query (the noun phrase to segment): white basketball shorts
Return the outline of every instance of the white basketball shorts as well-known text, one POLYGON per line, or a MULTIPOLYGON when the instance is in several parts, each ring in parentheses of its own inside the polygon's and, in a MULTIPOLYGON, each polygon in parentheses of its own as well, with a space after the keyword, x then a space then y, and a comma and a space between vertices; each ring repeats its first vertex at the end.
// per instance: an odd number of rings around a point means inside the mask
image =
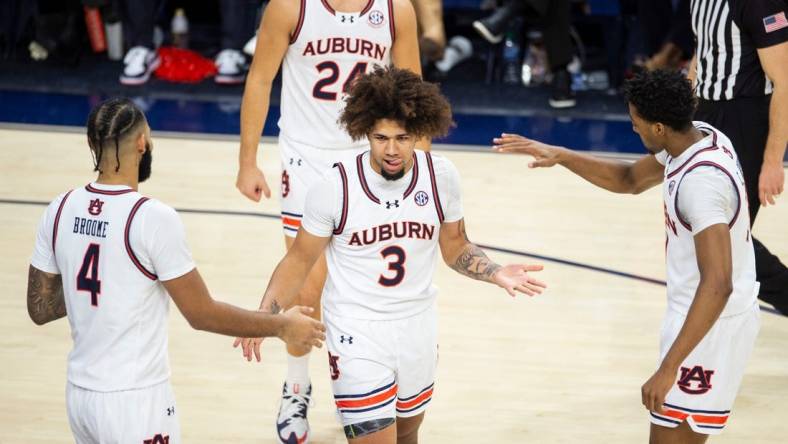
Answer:
POLYGON ((337 412, 343 426, 360 423, 368 420, 415 416, 424 412, 432 397, 438 355, 437 334, 437 314, 434 306, 412 317, 394 320, 361 320, 341 317, 324 310, 324 321, 327 331, 326 343, 329 357, 329 368, 337 412))
POLYGON ((357 155, 369 149, 368 143, 361 147, 346 149, 323 149, 296 142, 284 135, 280 134, 278 143, 280 152, 282 171, 280 194, 281 214, 285 236, 295 237, 300 226, 304 211, 305 202, 308 190, 314 184, 337 162, 354 162, 357 155))
POLYGON ((112 392, 98 392, 84 389, 68 382, 66 389, 66 402, 69 421, 76 444, 181 444, 180 429, 174 396, 168 381, 151 387, 141 389, 112 392))
MULTIPOLYGON (((707 334, 680 366, 676 382, 666 396, 663 414, 650 413, 651 422, 657 425, 674 428, 686 420, 694 432, 712 435, 721 433, 727 422, 760 327, 760 309, 756 302, 751 308, 740 314, 719 318, 707 334)), ((664 358, 677 336, 687 316, 668 309, 661 333, 661 346, 660 361, 664 358)))

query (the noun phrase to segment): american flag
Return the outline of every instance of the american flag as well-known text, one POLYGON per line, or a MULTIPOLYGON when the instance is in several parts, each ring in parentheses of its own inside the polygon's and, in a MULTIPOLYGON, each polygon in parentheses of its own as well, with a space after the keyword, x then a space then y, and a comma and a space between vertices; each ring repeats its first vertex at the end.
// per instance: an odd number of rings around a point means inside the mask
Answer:
POLYGON ((788 27, 788 22, 786 18, 785 12, 782 12, 763 18, 763 22, 765 30, 768 33, 787 27, 788 27))

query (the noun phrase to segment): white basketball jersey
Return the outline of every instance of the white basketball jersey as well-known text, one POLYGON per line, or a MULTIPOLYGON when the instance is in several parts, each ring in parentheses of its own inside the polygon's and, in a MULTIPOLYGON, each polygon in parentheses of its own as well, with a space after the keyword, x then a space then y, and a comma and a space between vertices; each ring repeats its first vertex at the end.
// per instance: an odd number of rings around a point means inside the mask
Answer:
MULTIPOLYGON (((160 221, 141 213, 164 209, 177 217, 173 210, 128 188, 91 185, 71 191, 62 198, 54 215, 44 225, 51 232, 51 246, 57 270, 61 273, 65 300, 74 346, 68 358, 68 380, 76 386, 102 392, 148 387, 165 381, 169 378, 167 321, 169 297, 155 272, 154 262, 147 255, 146 240, 141 238, 141 233, 166 232, 160 221)), ((189 272, 193 265, 188 257, 178 262, 179 273, 189 272)))
POLYGON ((298 142, 324 149, 345 149, 367 145, 367 140, 354 142, 338 124, 346 93, 353 79, 359 75, 372 70, 374 65, 387 66, 391 64, 391 48, 395 37, 391 0, 370 0, 361 12, 347 13, 334 11, 326 0, 301 0, 300 17, 289 48, 284 57, 282 70, 281 115, 278 123, 281 133, 298 142))
POLYGON ((364 165, 369 163, 369 152, 361 153, 354 164, 336 164, 343 182, 343 194, 342 215, 335 229, 327 251, 328 277, 323 291, 322 303, 325 310, 343 317, 363 319, 398 319, 413 316, 431 307, 438 290, 432 284, 438 249, 440 227, 443 220, 443 210, 437 188, 432 158, 429 153, 416 150, 409 184, 403 193, 401 188, 387 196, 371 189, 364 172, 364 165))
POLYGON ((697 143, 681 156, 689 155, 688 159, 680 163, 669 157, 666 163, 663 189, 666 223, 667 284, 668 306, 683 314, 687 313, 696 293, 700 279, 692 228, 689 223, 682 219, 677 208, 683 178, 697 167, 708 166, 717 168, 728 176, 738 195, 738 208, 729 224, 731 242, 733 291, 721 316, 726 316, 740 313, 750 308, 756 300, 759 288, 755 273, 755 261, 751 235, 745 184, 736 154, 729 139, 715 128, 703 122, 694 122, 698 129, 712 135, 703 140, 709 143, 697 143))

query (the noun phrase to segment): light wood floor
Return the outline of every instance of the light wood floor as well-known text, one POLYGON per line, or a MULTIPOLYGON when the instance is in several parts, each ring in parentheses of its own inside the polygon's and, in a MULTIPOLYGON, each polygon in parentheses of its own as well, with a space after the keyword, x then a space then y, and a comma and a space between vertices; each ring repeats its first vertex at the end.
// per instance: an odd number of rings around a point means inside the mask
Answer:
MULTIPOLYGON (((510 299, 502 290, 461 277, 442 265, 438 267, 441 354, 435 395, 420 435, 424 443, 646 443, 649 416, 640 404, 640 387, 656 367, 659 324, 666 304, 663 286, 548 262, 541 277, 551 286, 541 297, 510 299)), ((528 171, 525 159, 487 153, 443 151, 457 166, 462 175, 466 221, 471 239, 480 243, 552 256, 660 279, 664 278, 664 238, 661 196, 656 189, 639 196, 618 196, 596 189, 562 169, 528 171)), ((39 328, 28 319, 25 307, 26 274, 37 222, 44 207, 0 203, 0 444, 72 442, 64 407, 65 361, 71 342, 65 319, 39 328)), ((274 419, 285 368, 283 345, 276 339, 264 343, 264 363, 243 363, 230 338, 192 331, 174 306, 170 321, 170 352, 174 385, 185 443, 274 443, 274 419)), ((281 226, 276 220, 243 216, 182 214, 194 256, 215 297, 250 308, 256 307, 272 270, 284 252, 281 226)), ((236 142, 154 138, 154 174, 140 191, 178 208, 278 212, 276 199, 255 206, 235 191, 236 142)), ((84 135, 41 131, 0 130, 0 198, 48 201, 61 192, 92 180, 91 161, 84 135)), ((710 442, 755 444, 784 441, 788 404, 788 319, 764 312, 762 330, 727 430, 710 442)), ((315 443, 345 442, 333 414, 325 349, 312 354, 311 369, 316 396, 310 415, 315 443)), ((784 196, 780 205, 762 211, 755 232, 776 254, 788 260, 788 202, 784 196)), ((279 167, 276 147, 268 144, 262 149, 262 164, 272 186, 278 188, 279 167)), ((491 253, 498 262, 534 261, 528 258, 491 253)))

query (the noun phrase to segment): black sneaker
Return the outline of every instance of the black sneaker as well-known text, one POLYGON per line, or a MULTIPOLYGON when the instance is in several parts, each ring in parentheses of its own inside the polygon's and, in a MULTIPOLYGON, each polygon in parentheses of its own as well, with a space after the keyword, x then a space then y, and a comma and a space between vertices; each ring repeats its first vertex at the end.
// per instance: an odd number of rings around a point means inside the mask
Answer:
POLYGON ((520 0, 507 1, 504 5, 495 10, 491 15, 483 19, 474 21, 472 27, 486 40, 492 44, 497 44, 503 40, 503 35, 510 21, 519 16, 523 8, 520 0))
POLYGON ((553 108, 570 108, 576 106, 576 101, 574 93, 571 86, 572 78, 569 72, 565 70, 560 70, 555 73, 552 83, 552 93, 548 104, 553 108))

